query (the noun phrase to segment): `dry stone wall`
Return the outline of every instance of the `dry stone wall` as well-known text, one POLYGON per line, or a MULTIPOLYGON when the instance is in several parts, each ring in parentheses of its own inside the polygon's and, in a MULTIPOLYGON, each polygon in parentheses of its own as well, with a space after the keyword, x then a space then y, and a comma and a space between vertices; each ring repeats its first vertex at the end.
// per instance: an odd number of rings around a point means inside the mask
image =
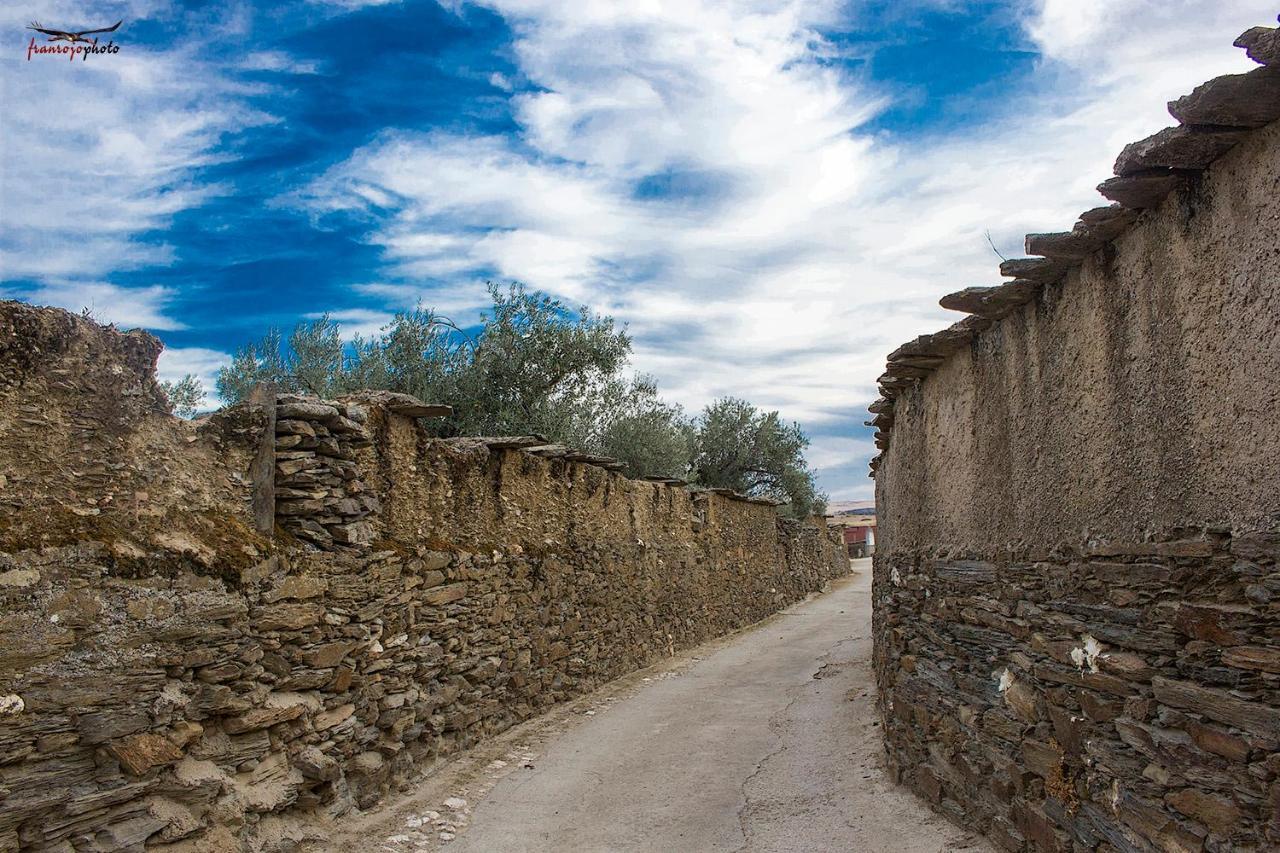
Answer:
POLYGON ((167 416, 152 375, 159 342, 139 332, 120 333, 60 311, 0 303, 0 851, 287 850, 354 807, 365 808, 436 760, 660 657, 759 620, 848 570, 839 546, 819 525, 783 521, 771 507, 658 482, 633 481, 534 439, 429 439, 417 418, 443 411, 397 395, 367 394, 331 401, 272 395, 192 423, 167 416))
MULTIPOLYGON (((942 303, 974 314, 949 330, 911 342, 890 356, 882 399, 874 405, 883 453, 875 464, 879 522, 873 593, 876 667, 889 761, 894 774, 949 816, 1012 851, 1223 851, 1280 849, 1280 122, 1280 69, 1266 68, 1209 82, 1170 107, 1183 124, 1127 148, 1105 188, 1122 204, 1087 213, 1072 233, 1028 236, 1028 248, 1045 256, 1006 263, 1011 284, 960 291, 942 303)), ((1275 61, 1276 30, 1258 27, 1240 40, 1259 61, 1275 61)))

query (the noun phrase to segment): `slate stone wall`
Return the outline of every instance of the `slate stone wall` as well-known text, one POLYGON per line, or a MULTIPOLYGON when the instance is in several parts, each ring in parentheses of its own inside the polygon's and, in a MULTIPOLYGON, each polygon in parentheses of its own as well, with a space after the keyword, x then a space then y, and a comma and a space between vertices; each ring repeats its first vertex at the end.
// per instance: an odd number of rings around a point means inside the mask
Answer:
MULTIPOLYGON (((894 774, 958 823, 980 830, 1008 851, 1223 851, 1280 849, 1280 124, 1274 123, 1231 137, 1232 147, 1199 172, 1178 171, 1175 184, 1153 200, 1107 211, 1126 219, 1124 229, 1087 245, 1070 262, 1050 257, 1056 271, 997 310, 984 290, 968 324, 911 343, 891 358, 885 398, 873 408, 884 431, 875 472, 879 518, 874 584, 875 661, 889 763, 894 774)), ((1078 226, 1075 234, 1030 236, 1081 240, 1092 231, 1078 226)))
POLYGON ((432 762, 667 654, 758 621, 848 571, 848 562, 825 527, 782 521, 769 506, 659 483, 632 481, 604 468, 523 451, 519 441, 429 439, 405 400, 375 394, 334 401, 272 396, 193 423, 167 416, 152 376, 159 343, 141 333, 122 334, 60 311, 0 301, 0 718, 0 851, 290 850, 354 807, 368 807, 432 762))

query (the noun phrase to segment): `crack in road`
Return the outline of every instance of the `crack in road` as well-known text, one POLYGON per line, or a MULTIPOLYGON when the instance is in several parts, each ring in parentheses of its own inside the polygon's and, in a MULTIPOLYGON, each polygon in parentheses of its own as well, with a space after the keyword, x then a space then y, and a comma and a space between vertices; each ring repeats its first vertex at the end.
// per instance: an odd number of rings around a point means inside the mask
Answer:
POLYGON ((792 689, 793 695, 782 709, 769 717, 768 726, 771 732, 775 732, 779 742, 778 746, 760 759, 752 771, 743 781, 740 787, 742 803, 737 812, 739 827, 744 843, 733 853, 745 853, 751 849, 753 833, 749 829, 747 818, 752 802, 748 787, 770 761, 787 750, 790 746, 787 740, 785 722, 789 719, 792 709, 796 703, 805 697, 805 691, 811 680, 823 678, 823 671, 834 665, 843 668, 844 664, 833 664, 830 660, 840 646, 857 638, 845 638, 836 642, 825 652, 817 658, 819 665, 810 677, 809 681, 797 683, 792 689))

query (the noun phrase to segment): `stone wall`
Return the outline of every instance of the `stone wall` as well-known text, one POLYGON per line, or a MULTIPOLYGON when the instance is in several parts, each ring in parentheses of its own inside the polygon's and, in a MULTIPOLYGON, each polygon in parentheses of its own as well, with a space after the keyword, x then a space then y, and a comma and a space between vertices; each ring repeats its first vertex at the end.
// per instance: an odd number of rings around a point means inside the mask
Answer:
MULTIPOLYGON (((916 340, 891 355, 883 399, 873 406, 884 451, 874 467, 880 518, 874 582, 875 660, 890 768, 956 822, 983 831, 1004 850, 1209 851, 1280 849, 1280 123, 1280 70, 1265 69, 1208 83, 1172 107, 1185 124, 1127 148, 1116 167, 1129 192, 1142 183, 1148 195, 1087 213, 1071 233, 1027 237, 1046 257, 1008 262, 1001 271, 1020 278, 998 288, 974 288, 942 300, 975 316, 944 332, 916 340), (1189 104, 1214 119, 1214 127, 1196 127, 1189 104), (1134 156, 1151 157, 1141 173, 1131 171, 1134 156)), ((1250 47, 1280 44, 1273 29, 1248 33, 1250 47)))
POLYGON ((366 394, 334 402, 272 395, 192 423, 169 417, 152 376, 159 343, 141 332, 120 333, 63 312, 6 302, 0 304, 0 849, 49 851, 286 849, 353 807, 367 807, 433 761, 667 654, 758 621, 849 569, 826 528, 781 520, 771 506, 669 484, 628 480, 599 460, 525 438, 437 440, 427 437, 416 416, 439 412, 393 395, 366 394))

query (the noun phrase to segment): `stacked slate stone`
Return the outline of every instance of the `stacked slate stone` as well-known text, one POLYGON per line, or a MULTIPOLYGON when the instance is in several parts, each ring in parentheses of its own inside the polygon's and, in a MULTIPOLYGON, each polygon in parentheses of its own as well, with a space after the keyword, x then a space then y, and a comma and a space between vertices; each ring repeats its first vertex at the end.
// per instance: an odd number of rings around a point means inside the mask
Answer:
MULTIPOLYGON (((1035 301, 1045 287, 1062 281, 1070 271, 1128 230, 1146 210, 1159 206, 1169 194, 1192 187, 1201 172, 1254 131, 1280 118, 1280 29, 1256 26, 1242 34, 1234 43, 1261 67, 1244 74, 1226 75, 1210 80, 1167 106, 1178 124, 1125 147, 1115 163, 1115 176, 1098 185, 1099 193, 1114 203, 1082 213, 1070 232, 1027 234, 1025 252, 1038 256, 1006 260, 1000 266, 1000 274, 1013 280, 998 286, 969 287, 941 298, 940 306, 972 315, 944 330, 909 341, 888 356, 886 372, 878 378, 881 396, 868 407, 874 418, 865 424, 876 427, 875 444, 882 451, 888 448, 896 399, 940 367, 951 354, 968 345, 975 336, 1024 305, 1035 301)), ((874 477, 881 458, 872 459, 870 475, 874 477)))
POLYGON ((363 487, 355 460, 355 451, 371 444, 363 426, 367 418, 367 410, 358 404, 292 395, 280 395, 277 402, 275 431, 276 471, 275 489, 277 522, 290 534, 326 549, 338 546, 362 546, 372 541, 373 530, 366 517, 380 510, 378 498, 363 487))

